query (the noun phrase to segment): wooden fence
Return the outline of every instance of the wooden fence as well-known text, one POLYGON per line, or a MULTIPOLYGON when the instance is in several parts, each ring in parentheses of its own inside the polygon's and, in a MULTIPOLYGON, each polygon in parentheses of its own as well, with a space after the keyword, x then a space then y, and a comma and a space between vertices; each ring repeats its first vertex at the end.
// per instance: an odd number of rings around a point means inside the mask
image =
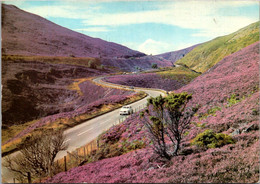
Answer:
MULTIPOLYGON (((68 152, 67 150, 67 155, 60 159, 55 162, 55 173, 57 173, 65 171, 65 172, 72 168, 79 166, 84 164, 85 160, 86 162, 88 157, 93 151, 97 151, 99 148, 99 143, 97 138, 95 139, 83 146, 71 152, 68 152)), ((129 116, 124 116, 120 118, 112 125, 114 126, 121 123, 127 119, 128 117, 132 116, 132 114, 129 116)), ((133 111, 134 113, 139 111, 146 107, 146 105, 145 104, 133 109, 133 111)), ((28 172, 27 174, 28 183, 30 183, 32 182, 31 177, 31 173, 28 172)), ((15 177, 13 180, 13 183, 16 183, 15 177)), ((40 178, 40 182, 41 184, 41 180, 40 178)))
POLYGON ((67 171, 72 168, 76 167, 82 164, 93 151, 98 150, 98 143, 96 138, 95 140, 93 140, 87 144, 79 148, 72 152, 68 152, 67 150, 67 155, 60 159, 56 161, 56 163, 58 166, 58 168, 61 168, 63 172, 64 171, 67 171))
MULTIPOLYGON (((87 144, 79 148, 72 152, 67 152, 67 155, 63 157, 63 158, 56 161, 58 166, 61 168, 63 168, 62 171, 66 171, 70 169, 78 166, 84 163, 89 155, 94 151, 99 149, 99 146, 98 139, 95 139, 93 140, 87 144)), ((119 119, 119 120, 114 123, 113 126, 114 126, 121 123, 127 119, 128 117, 132 116, 132 114, 129 116, 124 116, 120 118, 119 119)), ((133 111, 134 113, 139 111, 146 107, 146 105, 145 104, 138 106, 139 107, 133 109, 133 111)))

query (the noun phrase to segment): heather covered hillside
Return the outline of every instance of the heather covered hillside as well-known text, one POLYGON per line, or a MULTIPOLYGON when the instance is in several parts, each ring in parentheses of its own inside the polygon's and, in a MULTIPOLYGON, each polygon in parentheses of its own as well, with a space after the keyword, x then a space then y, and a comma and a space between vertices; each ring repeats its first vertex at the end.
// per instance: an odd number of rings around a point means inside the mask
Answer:
POLYGON ((108 77, 104 79, 105 81, 117 84, 131 86, 149 88, 154 88, 161 89, 165 90, 170 91, 177 89, 183 86, 184 84, 175 80, 173 80, 161 77, 161 76, 155 73, 145 73, 143 74, 122 75, 119 75, 108 77))
POLYGON ((205 72, 220 61, 226 56, 238 51, 243 48, 259 40, 259 20, 258 22, 251 24, 248 26, 241 29, 234 33, 224 36, 218 37, 212 40, 202 44, 196 47, 184 57, 177 61, 176 64, 185 65, 194 70, 198 72, 205 72))
MULTIPOLYGON (((75 65, 59 64, 54 64, 45 62, 41 62, 36 58, 35 62, 20 58, 16 59, 11 57, 2 57, 2 78, 3 92, 2 109, 3 125, 11 126, 11 125, 24 123, 36 119, 61 112, 65 112, 73 110, 84 103, 90 103, 102 97, 97 96, 94 98, 88 97, 88 95, 83 96, 85 99, 81 101, 82 96, 77 88, 73 87, 74 80, 78 78, 87 78, 108 72, 108 71, 75 65)), ((101 96, 106 90, 101 91, 101 96)), ((93 83, 91 87, 96 87, 93 83)), ((101 88, 98 85, 97 88, 101 88)))
POLYGON ((2 53, 10 55, 14 54, 17 55, 33 55, 56 56, 66 56, 87 57, 105 57, 144 56, 144 54, 137 51, 134 51, 124 46, 114 43, 105 41, 97 38, 93 38, 76 32, 60 26, 49 21, 37 15, 26 12, 12 5, 2 4, 2 53))
POLYGON ((153 88, 162 89, 168 91, 176 90, 192 81, 195 78, 201 74, 195 72, 191 70, 186 67, 180 66, 177 67, 169 68, 165 68, 153 73, 140 73, 124 75, 119 75, 107 77, 104 79, 105 81, 117 84, 131 86, 149 88, 153 88))
POLYGON ((22 55, 33 56, 37 55, 44 56, 54 56, 77 57, 88 57, 99 58, 103 65, 110 67, 114 67, 120 70, 132 71, 137 70, 137 67, 141 69, 150 69, 151 67, 152 63, 157 63, 159 67, 163 67, 172 66, 172 63, 168 60, 152 56, 147 56, 140 52, 132 50, 124 46, 114 43, 105 41, 98 38, 93 38, 57 25, 39 16, 21 10, 14 6, 2 4, 2 53, 6 55, 22 55))
POLYGON ((169 161, 161 159, 154 154, 149 143, 149 138, 146 134, 147 130, 144 125, 138 114, 136 114, 124 122, 110 129, 100 137, 100 141, 106 142, 105 147, 91 157, 100 160, 70 170, 59 174, 47 180, 46 183, 66 183, 83 182, 94 183, 98 182, 115 183, 143 182, 152 183, 157 182, 172 183, 256 183, 259 179, 259 79, 259 41, 245 48, 224 58, 219 63, 187 85, 174 92, 182 92, 186 91, 193 94, 192 99, 188 106, 199 105, 200 107, 198 111, 193 118, 190 126, 184 137, 179 155, 174 157, 169 161), (199 144, 195 142, 203 135, 212 135, 221 135, 225 137, 218 146, 204 142, 199 144), (111 158, 103 157, 108 154, 111 158), (222 141, 228 138, 229 142, 222 141))
POLYGON ((41 56, 37 57, 7 56, 3 56, 2 59, 2 132, 2 145, 4 145, 12 140, 19 138, 33 131, 34 129, 42 127, 51 122, 56 123, 63 128, 71 127, 101 112, 101 107, 109 106, 102 111, 107 111, 114 107, 125 103, 130 100, 134 101, 143 96, 130 91, 103 87, 92 83, 91 78, 101 75, 110 73, 111 71, 102 68, 98 60, 90 58, 74 58, 72 59, 64 57, 60 58, 46 57, 41 56), (66 119, 68 122, 59 123, 61 118, 66 119), (67 60, 71 60, 70 64, 65 64, 67 60), (77 116, 83 116, 80 118, 77 116))
POLYGON ((246 96, 258 91, 259 85, 259 46, 259 41, 235 53, 224 58, 224 59, 209 70, 198 77, 191 83, 185 86, 176 92, 185 91, 193 93, 193 101, 196 103, 204 104, 220 103, 227 100, 232 94, 235 94, 237 98, 241 99, 246 96))

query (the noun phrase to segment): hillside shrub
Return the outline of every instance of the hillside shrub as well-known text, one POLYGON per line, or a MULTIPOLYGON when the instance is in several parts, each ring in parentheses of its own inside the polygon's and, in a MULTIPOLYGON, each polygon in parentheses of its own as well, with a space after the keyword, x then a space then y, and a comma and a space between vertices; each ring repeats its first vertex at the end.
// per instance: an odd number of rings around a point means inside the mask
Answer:
POLYGON ((238 94, 233 94, 230 96, 231 97, 227 99, 228 103, 228 105, 229 107, 239 102, 240 102, 240 100, 238 94))
POLYGON ((256 109, 252 109, 252 115, 259 115, 259 111, 256 109))
POLYGON ((231 136, 230 136, 226 134, 220 133, 216 133, 212 130, 210 129, 208 129, 203 132, 199 134, 192 140, 192 144, 201 147, 212 148, 221 147, 227 144, 233 144, 234 142, 234 141, 231 136))
POLYGON ((158 67, 156 63, 152 63, 151 67, 155 69, 158 68, 158 67))
POLYGON ((207 113, 202 114, 198 115, 200 116, 199 119, 200 120, 207 119, 208 116, 213 115, 211 116, 216 116, 216 112, 221 110, 221 107, 217 106, 216 106, 212 108, 207 110, 207 113))
POLYGON ((152 97, 148 99, 148 103, 147 104, 148 108, 141 112, 140 115, 144 120, 144 124, 148 130, 150 138, 152 142, 153 149, 159 156, 170 160, 172 157, 177 155, 180 148, 180 145, 185 132, 189 127, 191 119, 198 109, 199 108, 187 108, 186 106, 189 101, 192 97, 192 95, 187 93, 181 93, 177 94, 173 93, 165 97, 159 96, 155 98, 152 97), (170 144, 165 143, 168 139, 172 143, 170 144))

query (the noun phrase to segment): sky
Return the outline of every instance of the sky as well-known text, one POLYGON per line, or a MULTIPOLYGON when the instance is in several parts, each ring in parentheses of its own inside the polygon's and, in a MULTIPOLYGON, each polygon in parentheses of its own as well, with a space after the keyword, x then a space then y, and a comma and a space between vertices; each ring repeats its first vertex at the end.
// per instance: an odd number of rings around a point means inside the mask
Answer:
POLYGON ((250 24, 259 20, 259 4, 258 0, 196 0, 167 0, 155 1, 147 0, 141 1, 99 0, 62 0, 42 1, 8 0, 3 3, 16 5, 20 9, 39 15, 55 23, 86 35, 104 40, 121 44, 138 51, 153 55, 182 49, 196 44, 208 41, 217 37, 232 33, 250 24))

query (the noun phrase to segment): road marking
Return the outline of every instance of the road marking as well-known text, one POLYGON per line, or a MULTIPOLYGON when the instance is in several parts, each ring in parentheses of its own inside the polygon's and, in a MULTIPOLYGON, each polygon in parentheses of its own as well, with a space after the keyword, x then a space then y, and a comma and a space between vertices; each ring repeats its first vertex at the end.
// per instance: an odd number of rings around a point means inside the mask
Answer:
POLYGON ((77 136, 79 136, 93 129, 93 127, 85 131, 78 134, 77 136))
POLYGON ((68 139, 64 141, 64 143, 70 141, 72 139, 68 139))
POLYGON ((104 121, 101 123, 99 124, 103 124, 111 120, 112 119, 107 119, 109 120, 104 121))

